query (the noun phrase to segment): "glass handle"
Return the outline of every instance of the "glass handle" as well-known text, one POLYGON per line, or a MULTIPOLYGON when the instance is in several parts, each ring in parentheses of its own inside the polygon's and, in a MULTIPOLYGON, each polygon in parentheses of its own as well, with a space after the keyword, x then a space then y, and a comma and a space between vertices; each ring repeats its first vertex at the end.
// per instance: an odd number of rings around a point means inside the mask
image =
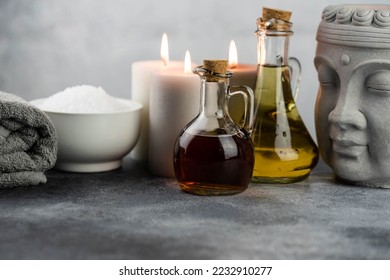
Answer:
POLYGON ((229 96, 234 96, 232 95, 240 94, 243 96, 245 105, 244 116, 244 123, 243 128, 251 135, 253 123, 254 105, 254 95, 253 91, 250 87, 246 86, 230 86, 229 96))
POLYGON ((299 84, 301 79, 301 75, 302 69, 301 64, 298 59, 294 57, 290 57, 289 60, 289 65, 291 76, 291 87, 293 95, 295 102, 297 101, 298 96, 299 84))

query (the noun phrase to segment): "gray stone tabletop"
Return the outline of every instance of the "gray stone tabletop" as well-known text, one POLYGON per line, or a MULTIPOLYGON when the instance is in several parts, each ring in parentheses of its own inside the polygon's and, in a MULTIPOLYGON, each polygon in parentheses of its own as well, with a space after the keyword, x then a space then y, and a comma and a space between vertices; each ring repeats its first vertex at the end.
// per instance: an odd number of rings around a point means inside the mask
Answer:
POLYGON ((145 166, 126 157, 122 168, 111 172, 91 174, 80 174, 55 171, 48 171, 48 183, 37 186, 0 190, 0 259, 390 259, 390 190, 348 186, 334 181, 330 170, 320 163, 309 178, 302 182, 288 185, 251 185, 246 192, 232 196, 206 197, 192 195, 182 192, 174 180, 151 175, 145 166))

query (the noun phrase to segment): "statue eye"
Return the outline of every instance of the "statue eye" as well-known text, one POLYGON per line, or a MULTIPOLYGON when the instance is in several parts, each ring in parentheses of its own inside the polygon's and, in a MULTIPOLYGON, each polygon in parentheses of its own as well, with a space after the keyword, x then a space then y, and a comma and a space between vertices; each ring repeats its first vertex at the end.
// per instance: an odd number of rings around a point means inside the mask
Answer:
POLYGON ((366 80, 366 87, 368 91, 373 93, 380 94, 390 95, 390 71, 388 70, 382 70, 372 73, 366 80))
POLYGON ((337 74, 334 69, 326 65, 320 65, 318 69, 318 79, 321 86, 321 87, 326 88, 337 88, 339 85, 339 78, 337 74))

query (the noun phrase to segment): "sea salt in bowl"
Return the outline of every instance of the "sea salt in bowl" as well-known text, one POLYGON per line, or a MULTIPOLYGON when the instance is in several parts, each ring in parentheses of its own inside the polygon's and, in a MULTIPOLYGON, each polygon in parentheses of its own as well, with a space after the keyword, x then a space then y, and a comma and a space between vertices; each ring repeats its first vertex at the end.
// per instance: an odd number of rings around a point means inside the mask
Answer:
POLYGON ((129 153, 136 143, 140 133, 142 104, 138 102, 130 100, 111 97, 110 102, 105 101, 105 107, 113 107, 108 110, 100 107, 94 112, 90 110, 92 108, 79 106, 80 102, 91 103, 91 101, 87 98, 78 102, 79 109, 63 106, 67 112, 59 112, 52 109, 48 109, 43 105, 50 100, 44 99, 39 99, 29 102, 36 106, 46 113, 53 123, 57 131, 58 137, 58 152, 56 164, 54 168, 65 171, 86 173, 93 172, 102 172, 116 169, 120 167, 124 156, 129 153), (113 101, 116 106, 111 106, 113 101), (79 112, 68 112, 72 111, 81 111, 79 112))

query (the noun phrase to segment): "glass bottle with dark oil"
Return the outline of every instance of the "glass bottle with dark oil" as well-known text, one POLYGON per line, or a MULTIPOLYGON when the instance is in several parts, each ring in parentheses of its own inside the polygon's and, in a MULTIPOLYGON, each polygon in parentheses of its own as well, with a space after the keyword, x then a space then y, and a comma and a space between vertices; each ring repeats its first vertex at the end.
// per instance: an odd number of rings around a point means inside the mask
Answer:
POLYGON ((253 93, 250 88, 243 86, 234 87, 234 93, 228 85, 232 73, 226 71, 227 65, 227 60, 205 60, 203 65, 194 69, 194 73, 199 75, 201 79, 201 107, 198 116, 183 129, 176 142, 174 150, 174 167, 176 177, 182 190, 199 195, 229 195, 241 192, 247 188, 251 180, 254 163, 254 150, 250 135, 251 126, 253 115, 253 93), (243 94, 246 105, 244 126, 240 127, 230 118, 228 110, 228 99, 235 94, 243 94))
POLYGON ((299 61, 294 58, 288 58, 288 38, 293 34, 289 20, 291 13, 280 10, 275 10, 264 8, 263 17, 258 19, 257 23, 258 27, 257 33, 258 39, 258 75, 255 88, 255 114, 252 135, 251 134, 255 149, 255 164, 252 181, 258 183, 291 183, 305 179, 318 162, 318 148, 309 133, 297 109, 292 89, 292 73, 297 87, 301 70, 299 61))

